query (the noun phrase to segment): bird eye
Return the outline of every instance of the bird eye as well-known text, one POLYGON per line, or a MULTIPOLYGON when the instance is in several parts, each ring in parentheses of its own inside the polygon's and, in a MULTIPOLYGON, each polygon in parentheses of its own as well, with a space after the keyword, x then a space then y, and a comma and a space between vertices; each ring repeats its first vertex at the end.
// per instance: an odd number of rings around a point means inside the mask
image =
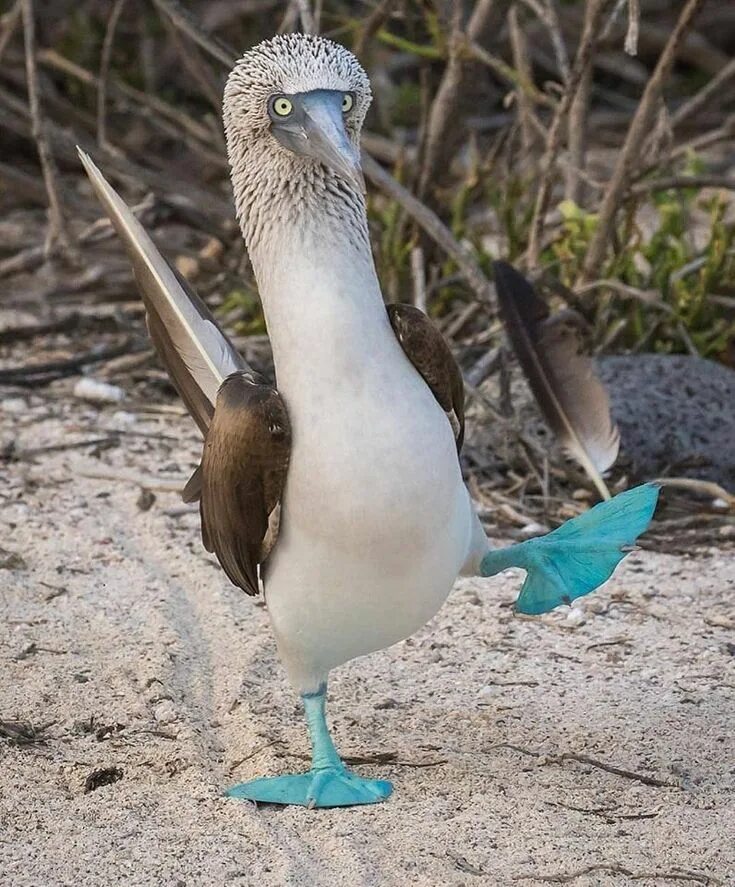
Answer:
POLYGON ((273 100, 272 105, 273 112, 280 117, 287 117, 293 112, 293 105, 291 100, 284 96, 278 96, 273 100))
POLYGON ((346 114, 351 111, 354 105, 354 97, 352 93, 344 93, 342 101, 342 112, 346 114))

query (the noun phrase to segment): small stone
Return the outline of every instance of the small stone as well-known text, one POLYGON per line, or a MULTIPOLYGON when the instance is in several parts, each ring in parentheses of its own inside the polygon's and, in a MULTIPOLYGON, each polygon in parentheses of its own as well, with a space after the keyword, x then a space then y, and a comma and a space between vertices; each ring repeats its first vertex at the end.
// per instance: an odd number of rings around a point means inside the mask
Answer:
POLYGON ((217 237, 212 237, 207 242, 199 251, 198 256, 204 260, 215 260, 220 259, 224 251, 224 247, 221 241, 217 237))
POLYGON ((148 511, 156 501, 156 496, 151 490, 145 489, 141 489, 140 494, 136 502, 137 507, 142 511, 148 511))
POLYGON ((124 775, 123 769, 118 767, 106 767, 93 770, 86 778, 84 786, 84 793, 87 794, 104 786, 110 785, 122 779, 124 775))
POLYGON ((174 264, 179 273, 188 280, 193 280, 198 276, 200 268, 199 263, 196 258, 186 255, 180 255, 176 257, 174 264))
POLYGON ((525 539, 546 535, 549 531, 548 527, 542 524, 535 522, 531 522, 520 529, 518 534, 520 538, 525 539))
POLYGON ((564 623, 566 626, 575 628, 582 625, 586 622, 586 614, 580 607, 572 607, 566 617, 564 623))
POLYGON ((157 705, 154 712, 154 716, 157 722, 162 725, 167 725, 176 721, 178 717, 175 707, 170 700, 164 700, 157 705))
POLYGON ((135 425, 138 417, 133 413, 121 410, 118 410, 113 413, 109 421, 109 428, 112 430, 123 430, 128 429, 135 425))
POLYGON ((6 398, 1 402, 2 410, 5 412, 12 414, 20 414, 25 413, 28 409, 28 405, 25 399, 21 398, 6 398))
POLYGON ((385 699, 374 704, 374 710, 383 710, 394 709, 399 707, 399 703, 394 699, 389 697, 385 699))
POLYGON ((23 570, 27 569, 27 564, 22 556, 16 552, 4 549, 0 547, 0 569, 17 570, 23 570))
POLYGON ((107 383, 101 382, 91 377, 84 377, 78 381, 74 388, 73 392, 74 396, 80 399, 96 403, 118 403, 124 399, 125 393, 122 388, 107 383))

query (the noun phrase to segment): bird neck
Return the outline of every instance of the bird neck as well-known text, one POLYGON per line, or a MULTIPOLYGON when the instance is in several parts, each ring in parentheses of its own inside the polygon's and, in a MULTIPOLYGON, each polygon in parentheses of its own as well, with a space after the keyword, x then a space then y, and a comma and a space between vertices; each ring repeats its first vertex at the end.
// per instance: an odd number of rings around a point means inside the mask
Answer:
POLYGON ((389 325, 369 243, 365 204, 361 195, 323 190, 319 194, 312 193, 307 196, 308 211, 288 200, 271 209, 275 220, 269 227, 269 236, 251 239, 248 244, 272 346, 279 388, 284 392, 303 381, 306 372, 312 381, 334 385, 376 359, 387 346, 389 325))

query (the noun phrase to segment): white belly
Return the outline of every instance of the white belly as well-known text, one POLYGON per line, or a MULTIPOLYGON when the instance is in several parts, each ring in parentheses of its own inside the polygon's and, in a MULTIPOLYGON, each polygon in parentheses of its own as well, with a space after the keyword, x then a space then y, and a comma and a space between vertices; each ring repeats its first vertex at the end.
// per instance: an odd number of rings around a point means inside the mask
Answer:
POLYGON ((266 573, 266 598, 281 656, 293 682, 302 691, 314 690, 330 669, 353 658, 390 645, 410 635, 435 614, 445 600, 468 553, 474 517, 462 479, 450 424, 425 384, 401 354, 399 360, 360 379, 345 377, 322 398, 317 396, 288 401, 293 428, 293 448, 282 509, 281 532, 266 573))
POLYGON ((461 477, 451 425, 429 389, 404 354, 390 326, 367 242, 366 219, 361 239, 337 217, 328 214, 312 227, 294 227, 254 262, 273 348, 278 388, 286 402, 292 426, 292 451, 282 505, 280 534, 265 571, 265 595, 279 650, 292 682, 301 692, 313 690, 326 679, 328 671, 352 658, 385 647, 411 634, 432 617, 443 603, 471 548, 477 521, 461 477))

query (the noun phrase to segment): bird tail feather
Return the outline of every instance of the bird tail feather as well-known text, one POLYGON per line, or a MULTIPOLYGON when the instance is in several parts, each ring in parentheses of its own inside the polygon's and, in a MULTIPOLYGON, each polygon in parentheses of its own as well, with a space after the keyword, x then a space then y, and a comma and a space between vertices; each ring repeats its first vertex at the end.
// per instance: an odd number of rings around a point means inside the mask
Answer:
POLYGON ((597 505, 543 537, 536 538, 502 549, 490 551, 483 559, 480 570, 482 576, 491 576, 511 567, 520 567, 528 572, 515 606, 517 611, 530 615, 545 613, 594 590, 610 578, 620 561, 632 550, 637 539, 647 528, 654 514, 659 494, 659 485, 649 483, 631 489, 597 505))

